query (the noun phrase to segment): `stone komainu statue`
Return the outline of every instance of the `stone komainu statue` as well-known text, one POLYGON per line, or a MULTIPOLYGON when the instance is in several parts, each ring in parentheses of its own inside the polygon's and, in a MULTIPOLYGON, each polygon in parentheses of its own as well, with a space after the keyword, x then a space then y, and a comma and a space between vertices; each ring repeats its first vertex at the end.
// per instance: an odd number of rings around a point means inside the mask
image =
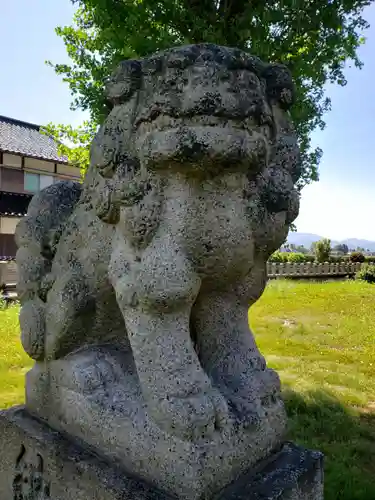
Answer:
POLYGON ((294 186, 300 174, 299 150, 288 112, 295 93, 289 72, 281 65, 266 64, 243 51, 206 44, 169 49, 142 60, 124 61, 107 84, 106 94, 111 110, 92 144, 90 166, 83 184, 64 181, 46 188, 32 199, 28 212, 17 228, 21 330, 24 349, 37 362, 27 377, 27 407, 57 429, 64 429, 164 488, 190 500, 210 494, 278 446, 284 437, 285 417, 277 374, 266 366, 248 326, 248 307, 260 297, 266 284, 266 260, 284 241, 290 224, 298 214, 299 198, 294 186), (172 473, 178 467, 184 467, 184 475, 172 473))

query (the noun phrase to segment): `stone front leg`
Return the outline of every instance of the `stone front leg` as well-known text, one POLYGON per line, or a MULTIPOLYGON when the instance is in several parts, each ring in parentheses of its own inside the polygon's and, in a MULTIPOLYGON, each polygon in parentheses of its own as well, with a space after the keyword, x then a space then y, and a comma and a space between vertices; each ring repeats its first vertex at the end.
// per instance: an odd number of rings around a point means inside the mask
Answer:
POLYGON ((45 355, 48 360, 57 359, 80 347, 84 342, 85 337, 90 330, 93 318, 94 304, 93 293, 83 275, 83 273, 77 273, 68 269, 58 277, 49 293, 45 310, 46 331, 45 348, 45 355))
POLYGON ((266 361, 258 349, 248 323, 248 311, 250 303, 255 302, 263 291, 265 281, 259 276, 250 275, 229 289, 220 291, 213 290, 201 293, 193 309, 192 320, 197 339, 197 347, 202 365, 206 371, 227 398, 229 404, 237 419, 248 425, 256 425, 277 405, 282 412, 280 397, 280 382, 277 373, 266 367, 266 361))
POLYGON ((123 265, 125 255, 129 255, 125 248, 117 247, 114 252, 110 268, 111 277, 120 307, 123 313, 143 395, 147 404, 147 411, 161 428, 184 439, 193 440, 211 434, 226 422, 228 412, 225 400, 217 390, 212 386, 209 378, 202 368, 191 340, 190 331, 190 319, 191 309, 200 287, 200 280, 178 246, 168 237, 153 240, 152 245, 147 248, 139 262, 134 262, 128 266, 123 265))

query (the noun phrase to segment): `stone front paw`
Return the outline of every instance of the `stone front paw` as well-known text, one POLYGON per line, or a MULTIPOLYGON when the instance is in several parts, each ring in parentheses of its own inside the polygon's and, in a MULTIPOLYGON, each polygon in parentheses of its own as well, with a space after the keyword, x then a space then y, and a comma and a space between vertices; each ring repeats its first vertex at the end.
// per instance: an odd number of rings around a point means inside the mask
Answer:
POLYGON ((229 423, 229 410, 225 399, 215 388, 210 389, 196 393, 192 393, 182 396, 173 396, 165 397, 157 406, 157 412, 152 412, 156 421, 165 431, 178 436, 185 440, 193 441, 212 436, 215 432, 224 428, 229 423))
POLYGON ((256 429, 269 414, 270 413, 281 411, 282 404, 280 394, 276 391, 275 391, 261 397, 253 399, 243 394, 234 394, 228 395, 228 404, 230 411, 236 423, 247 429, 256 429))
POLYGON ((228 395, 228 404, 230 411, 234 418, 237 423, 246 428, 254 428, 258 427, 262 420, 265 415, 265 413, 260 400, 258 399, 251 399, 243 395, 235 393, 228 395))
POLYGON ((51 364, 54 368, 53 373, 53 377, 57 384, 77 393, 86 395, 88 397, 104 400, 109 390, 114 386, 116 381, 115 366, 115 361, 108 355, 97 350, 89 350, 80 351, 65 358, 55 361, 51 364))
POLYGON ((245 427, 257 427, 265 417, 267 417, 268 411, 280 403, 280 379, 275 371, 268 369, 261 371, 254 371, 248 378, 248 386, 241 383, 232 386, 224 391, 228 401, 228 406, 236 421, 245 427))

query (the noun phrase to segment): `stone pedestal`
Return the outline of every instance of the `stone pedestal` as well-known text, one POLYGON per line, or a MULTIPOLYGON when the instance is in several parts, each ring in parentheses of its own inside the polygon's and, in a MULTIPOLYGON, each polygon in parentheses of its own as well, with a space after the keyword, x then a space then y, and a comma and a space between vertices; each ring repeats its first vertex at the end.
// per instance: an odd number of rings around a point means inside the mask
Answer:
MULTIPOLYGON (((175 496, 163 492, 126 472, 115 464, 100 458, 80 443, 71 440, 33 417, 22 407, 18 407, 0 412, 0 500, 160 500, 178 500, 175 496)), ((215 500, 323 500, 323 490, 322 455, 290 444, 285 444, 281 450, 237 480, 215 496, 215 500)))

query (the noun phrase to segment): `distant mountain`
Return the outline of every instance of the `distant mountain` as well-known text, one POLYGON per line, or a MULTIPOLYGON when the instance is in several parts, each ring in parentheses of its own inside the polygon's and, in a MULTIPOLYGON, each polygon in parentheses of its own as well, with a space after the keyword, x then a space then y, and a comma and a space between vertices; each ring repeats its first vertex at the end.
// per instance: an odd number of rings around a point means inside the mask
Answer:
POLYGON ((347 244, 349 248, 358 248, 356 247, 364 248, 365 250, 369 249, 372 253, 373 252, 375 251, 375 242, 363 239, 350 238, 345 240, 341 243, 343 243, 347 244))
POLYGON ((318 235, 309 233, 289 232, 287 240, 287 243, 292 244, 298 245, 302 245, 306 248, 310 248, 313 243, 322 239, 322 237, 318 235))
MULTIPOLYGON (((290 232, 287 239, 287 243, 292 244, 298 245, 302 245, 306 248, 310 248, 313 243, 320 240, 325 237, 314 234, 308 233, 290 232)), ((371 252, 375 252, 375 241, 353 238, 349 238, 344 240, 340 241, 331 240, 331 245, 334 246, 340 243, 345 244, 351 249, 355 249, 358 247, 370 250, 371 252)))

